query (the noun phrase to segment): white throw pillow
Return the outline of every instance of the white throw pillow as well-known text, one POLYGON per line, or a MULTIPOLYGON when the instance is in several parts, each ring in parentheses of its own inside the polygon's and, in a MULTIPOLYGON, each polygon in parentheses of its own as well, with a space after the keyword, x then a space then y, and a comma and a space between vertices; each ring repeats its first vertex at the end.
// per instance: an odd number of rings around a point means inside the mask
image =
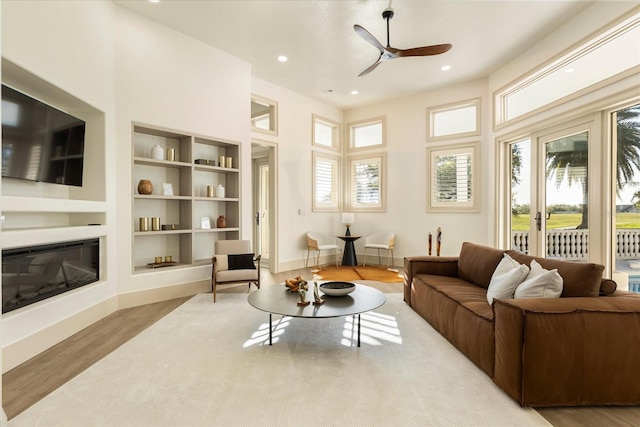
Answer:
POLYGON ((503 299, 513 298, 514 292, 516 288, 522 281, 526 279, 529 273, 529 268, 525 265, 520 264, 511 258, 508 254, 504 254, 503 258, 494 271, 487 290, 487 299, 489 304, 492 304, 494 298, 503 299))
POLYGON ((557 269, 549 270, 544 269, 538 262, 532 259, 530 272, 525 281, 518 285, 514 294, 514 298, 559 298, 563 289, 563 279, 557 271, 557 269))

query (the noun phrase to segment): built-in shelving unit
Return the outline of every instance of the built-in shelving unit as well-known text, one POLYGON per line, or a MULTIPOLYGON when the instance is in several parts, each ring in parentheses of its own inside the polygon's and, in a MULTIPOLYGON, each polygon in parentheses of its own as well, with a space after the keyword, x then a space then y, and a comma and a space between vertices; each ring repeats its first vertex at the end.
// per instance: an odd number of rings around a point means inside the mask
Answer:
POLYGON ((238 239, 240 234, 240 172, 239 143, 134 123, 132 127, 132 223, 133 235, 132 268, 134 273, 147 273, 210 264, 214 243, 217 239, 238 239), (170 267, 150 268, 156 257, 170 256, 175 265, 170 267), (150 180, 154 189, 151 194, 139 194, 138 187, 139 180, 150 180), (225 189, 225 198, 209 197, 207 187, 215 188, 221 184, 225 189), (164 159, 152 158, 152 150, 158 146, 162 149, 164 159), (216 228, 217 217, 225 216, 227 227, 216 228), (140 229, 140 218, 148 218, 149 230, 140 229), (231 168, 220 164, 220 156, 231 159, 231 168), (152 230, 152 218, 160 218, 158 230, 152 230), (173 150, 174 160, 168 160, 168 150, 173 150), (162 225, 171 225, 173 229, 162 229, 162 225), (210 228, 202 227, 203 222, 209 222, 210 228), (195 162, 208 161, 209 165, 195 162))

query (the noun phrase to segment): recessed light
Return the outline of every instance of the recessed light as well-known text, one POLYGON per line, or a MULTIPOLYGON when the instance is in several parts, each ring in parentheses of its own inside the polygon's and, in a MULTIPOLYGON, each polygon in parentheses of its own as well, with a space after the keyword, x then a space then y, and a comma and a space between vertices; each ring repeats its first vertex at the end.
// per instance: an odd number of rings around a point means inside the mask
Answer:
POLYGON ((359 92, 356 90, 352 90, 350 93, 353 95, 357 95, 359 92))
POLYGON ((441 71, 447 71, 451 69, 451 66, 449 65, 445 65, 441 67, 441 71))
POLYGON ((158 3, 161 1, 159 0, 149 0, 149 2, 154 3, 158 3))
POLYGON ((575 72, 575 68, 568 68, 563 71, 568 74, 571 73, 575 72))
POLYGON ((277 58, 279 62, 287 62, 288 58, 286 56, 282 55, 279 55, 281 56, 277 56, 279 57, 277 58))

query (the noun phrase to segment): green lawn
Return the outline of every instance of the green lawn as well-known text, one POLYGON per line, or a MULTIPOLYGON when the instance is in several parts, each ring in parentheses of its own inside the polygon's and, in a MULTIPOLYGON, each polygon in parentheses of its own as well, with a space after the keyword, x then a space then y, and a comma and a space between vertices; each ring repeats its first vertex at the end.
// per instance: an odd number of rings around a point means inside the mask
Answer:
MULTIPOLYGON (((553 213, 547 223, 547 229, 568 228, 574 228, 581 223, 581 214, 576 213, 568 214, 553 213)), ((640 229, 640 213, 616 213, 616 229, 640 229)), ((530 218, 529 214, 522 214, 515 218, 512 217, 512 230, 517 231, 525 231, 529 230, 530 218)))

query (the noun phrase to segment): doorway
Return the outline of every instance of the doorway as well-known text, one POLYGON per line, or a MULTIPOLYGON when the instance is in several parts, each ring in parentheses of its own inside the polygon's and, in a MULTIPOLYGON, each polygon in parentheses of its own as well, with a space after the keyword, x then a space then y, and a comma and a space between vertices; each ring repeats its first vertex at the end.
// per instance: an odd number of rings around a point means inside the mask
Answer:
POLYGON ((507 172, 509 189, 507 193, 509 210, 509 248, 531 255, 585 262, 590 260, 591 251, 589 246, 599 240, 597 233, 593 233, 594 224, 590 224, 590 206, 594 203, 589 191, 593 184, 589 178, 590 165, 594 163, 590 156, 593 132, 591 121, 580 124, 561 126, 535 133, 508 143, 506 153, 508 168, 507 172))
POLYGON ((277 251, 277 167, 277 145, 271 142, 252 140, 252 201, 253 223, 253 240, 255 253, 261 255, 261 265, 267 268, 273 273, 278 272, 277 251))

